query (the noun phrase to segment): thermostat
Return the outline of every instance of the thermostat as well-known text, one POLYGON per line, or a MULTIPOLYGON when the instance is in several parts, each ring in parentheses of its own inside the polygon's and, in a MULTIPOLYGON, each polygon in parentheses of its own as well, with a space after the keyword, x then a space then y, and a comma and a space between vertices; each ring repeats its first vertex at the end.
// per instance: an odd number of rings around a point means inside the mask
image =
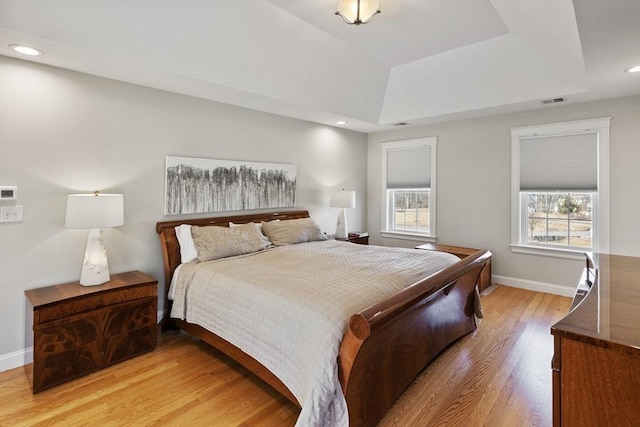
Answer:
POLYGON ((17 200, 18 196, 18 188, 15 186, 0 186, 0 200, 17 200))

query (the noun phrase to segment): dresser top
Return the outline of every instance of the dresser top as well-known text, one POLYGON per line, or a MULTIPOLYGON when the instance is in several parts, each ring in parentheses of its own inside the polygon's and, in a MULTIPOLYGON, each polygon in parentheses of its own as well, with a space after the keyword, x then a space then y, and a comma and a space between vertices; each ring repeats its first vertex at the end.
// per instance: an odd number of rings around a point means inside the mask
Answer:
POLYGON ((587 296, 564 318, 552 327, 552 334, 591 343, 595 345, 630 350, 640 350, 640 257, 633 257, 604 254, 593 254, 592 259, 597 272, 597 277, 587 296))
POLYGON ((78 281, 27 290, 25 293, 31 304, 34 308, 56 303, 60 301, 82 297, 88 295, 111 291, 125 287, 129 287, 143 285, 157 282, 154 278, 139 271, 132 271, 130 272, 110 275, 111 280, 103 284, 94 286, 86 286, 80 285, 78 281))

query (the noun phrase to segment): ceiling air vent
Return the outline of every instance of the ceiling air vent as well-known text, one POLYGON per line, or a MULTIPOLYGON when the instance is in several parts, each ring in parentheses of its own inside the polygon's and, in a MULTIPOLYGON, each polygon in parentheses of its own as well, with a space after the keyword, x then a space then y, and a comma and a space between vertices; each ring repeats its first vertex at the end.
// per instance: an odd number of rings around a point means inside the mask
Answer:
POLYGON ((405 126, 409 124, 410 123, 402 122, 397 122, 399 123, 394 123, 393 126, 405 126))
POLYGON ((541 101, 541 103, 545 105, 558 103, 566 101, 564 97, 559 97, 557 98, 549 99, 541 101))

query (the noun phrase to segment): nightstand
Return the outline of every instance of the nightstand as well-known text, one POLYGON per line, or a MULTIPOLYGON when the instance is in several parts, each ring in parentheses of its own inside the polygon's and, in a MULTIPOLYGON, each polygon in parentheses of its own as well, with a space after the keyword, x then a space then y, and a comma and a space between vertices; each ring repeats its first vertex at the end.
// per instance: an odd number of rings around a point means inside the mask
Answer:
POLYGON ((369 243, 369 236, 365 236, 361 237, 349 237, 347 240, 352 243, 366 245, 370 244, 369 243))
POLYGON ((368 245, 369 243, 369 237, 367 234, 366 236, 358 237, 349 237, 345 239, 339 238, 335 238, 335 240, 347 241, 353 243, 357 244, 368 245))
MULTIPOLYGON (((477 249, 431 243, 427 243, 415 247, 416 249, 429 250, 450 253, 457 256, 462 259, 476 252, 477 249)), ((481 272, 478 284, 478 291, 482 292, 491 285, 491 258, 490 256, 481 272)))
POLYGON ((157 342, 157 281, 152 277, 137 271, 111 275, 111 280, 101 285, 85 287, 76 282, 44 287, 25 291, 26 296, 33 313, 33 363, 25 366, 26 371, 34 393, 36 393, 138 355, 155 349, 157 342))

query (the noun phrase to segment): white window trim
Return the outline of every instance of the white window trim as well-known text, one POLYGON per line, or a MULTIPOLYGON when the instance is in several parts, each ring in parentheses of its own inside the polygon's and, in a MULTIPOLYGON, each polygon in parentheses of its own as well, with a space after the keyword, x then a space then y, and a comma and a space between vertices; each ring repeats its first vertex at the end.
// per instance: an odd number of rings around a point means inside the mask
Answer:
POLYGON ((520 140, 527 137, 562 135, 591 131, 598 132, 598 192, 594 193, 595 209, 593 221, 596 226, 596 232, 593 251, 598 252, 608 253, 610 249, 610 209, 609 205, 610 169, 610 117, 511 128, 512 167, 511 190, 511 248, 512 252, 572 259, 584 259, 583 250, 527 245, 521 243, 520 186, 520 140))
POLYGON ((436 242, 436 153, 437 137, 433 136, 405 140, 385 142, 381 143, 382 153, 382 174, 381 189, 382 211, 381 219, 382 225, 381 236, 391 238, 415 241, 432 242, 436 242), (423 147, 430 146, 431 173, 430 194, 429 198, 430 230, 428 233, 421 233, 415 232, 390 230, 389 225, 390 218, 389 216, 390 208, 387 196, 387 153, 392 150, 399 149, 409 149, 423 147))

